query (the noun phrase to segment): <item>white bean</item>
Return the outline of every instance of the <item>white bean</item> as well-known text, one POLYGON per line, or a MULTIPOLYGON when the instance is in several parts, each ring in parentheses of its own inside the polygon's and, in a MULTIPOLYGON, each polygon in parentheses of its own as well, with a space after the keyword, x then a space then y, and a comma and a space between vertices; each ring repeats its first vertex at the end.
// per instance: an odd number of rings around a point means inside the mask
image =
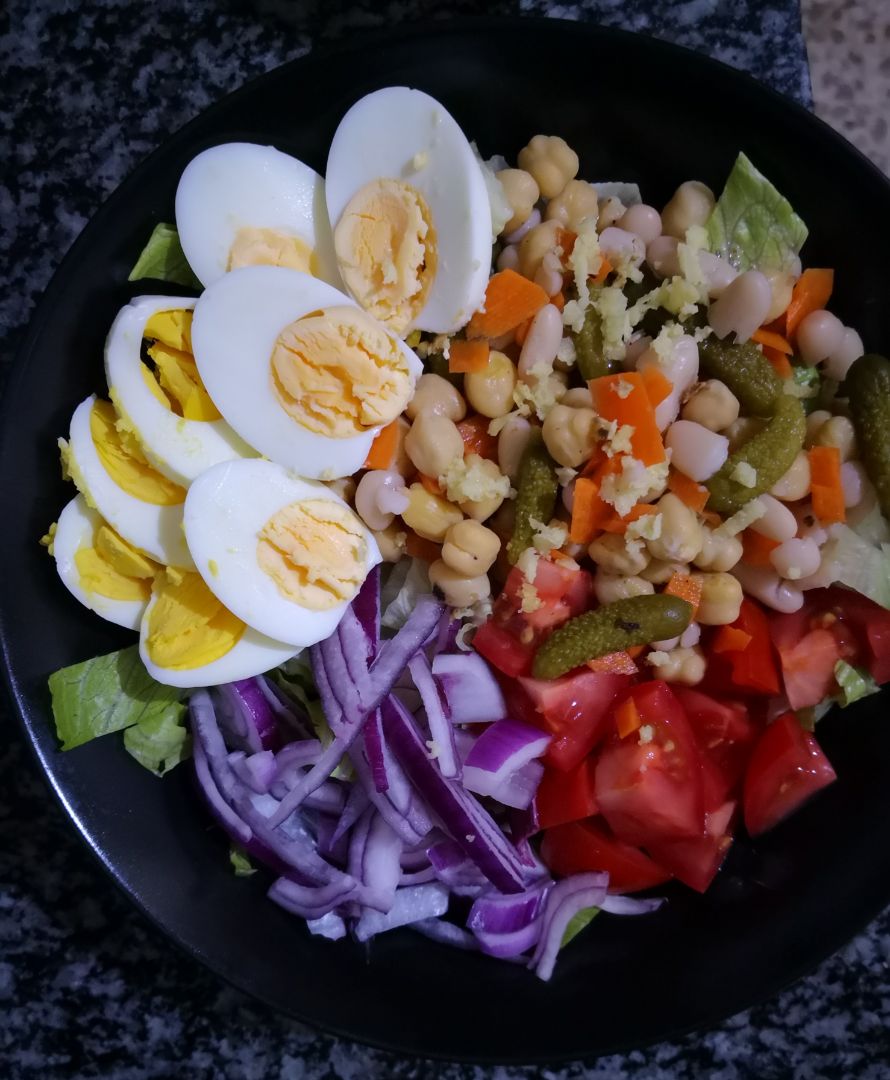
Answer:
POLYGON ((601 251, 613 262, 619 259, 631 258, 636 265, 642 262, 646 253, 645 245, 642 239, 634 233, 611 225, 600 234, 599 242, 601 251))
POLYGON ((535 315, 521 350, 518 366, 518 372, 521 382, 532 383, 537 381, 537 376, 531 373, 537 367, 551 367, 562 339, 563 326, 561 313, 555 305, 547 304, 535 315))
POLYGON ((820 547, 825 544, 828 538, 827 530, 819 523, 813 512, 811 503, 808 501, 795 507, 794 511, 796 520, 798 525, 797 534, 800 538, 810 539, 820 547))
POLYGON ((851 508, 857 506, 862 500, 866 489, 867 479, 863 467, 857 462, 848 461, 842 464, 840 470, 840 478, 843 491, 845 508, 851 508))
POLYGON ((516 245, 507 245, 501 251, 497 260, 497 268, 502 271, 508 269, 518 271, 519 262, 518 249, 516 245))
POLYGON ((628 208, 617 223, 620 228, 636 235, 647 245, 661 235, 662 231, 661 216, 655 208, 646 204, 640 203, 628 208))
POLYGON ((673 237, 663 235, 655 239, 648 244, 646 251, 646 261, 655 276, 659 278, 665 278, 674 276, 680 273, 680 267, 678 255, 678 240, 673 237))
POLYGON ((372 531, 384 531, 394 520, 394 515, 402 513, 409 506, 409 499, 403 477, 395 470, 372 470, 365 473, 359 482, 355 494, 355 506, 359 515, 372 531))
POLYGON ((679 638, 680 646, 684 648, 691 648, 695 646, 699 643, 701 636, 701 628, 699 623, 692 621, 679 638))
POLYGON ((819 309, 810 312, 802 319, 798 327, 796 339, 799 353, 806 364, 812 366, 829 357, 841 344, 844 331, 843 325, 837 317, 827 310, 819 309))
POLYGON ((534 279, 535 283, 545 290, 548 296, 552 296, 561 291, 563 284, 563 279, 559 258, 554 251, 550 251, 544 257, 534 279))
POLYGON ((658 651, 669 652, 680 645, 680 637, 676 636, 672 638, 655 641, 651 643, 653 649, 658 651))
POLYGON ((770 552, 769 557, 773 566, 782 578, 793 580, 797 580, 815 573, 820 564, 820 554, 818 545, 812 539, 795 537, 782 543, 770 552))
POLYGON ((627 345, 623 365, 626 370, 635 370, 638 359, 642 356, 652 343, 651 337, 643 335, 630 341, 627 345))
POLYGON ((763 536, 781 543, 794 537, 798 528, 797 520, 791 510, 771 495, 765 494, 759 497, 760 502, 766 509, 764 514, 751 524, 750 528, 763 536))
POLYGON ((518 475, 520 463, 531 434, 531 426, 527 418, 517 415, 513 415, 508 418, 499 434, 497 447, 498 463, 501 472, 512 480, 518 475))
POLYGON ((681 401, 692 384, 697 380, 699 364, 698 345, 690 335, 682 335, 675 343, 669 358, 665 360, 651 347, 647 348, 637 361, 637 370, 642 371, 650 367, 657 367, 672 383, 671 393, 657 406, 655 412, 656 422, 660 430, 664 431, 676 418, 679 413, 681 401))
POLYGON ((723 294, 731 283, 738 277, 738 271, 728 262, 719 256, 709 252, 701 251, 698 255, 700 265, 707 284, 709 297, 715 299, 723 294))
POLYGON ((804 596, 801 589, 783 580, 773 571, 740 563, 734 568, 733 572, 746 592, 772 609, 784 613, 792 613, 798 611, 803 606, 804 596))
POLYGON ((805 498, 810 489, 811 478, 809 458, 805 451, 801 451, 795 458, 792 464, 786 472, 771 488, 769 494, 785 502, 793 502, 805 498))
POLYGON ((538 209, 534 209, 526 220, 518 228, 508 235, 504 237, 505 242, 511 245, 518 244, 529 231, 541 222, 541 214, 538 209))
POLYGON ((823 370, 828 377, 839 382, 843 381, 854 361, 864 354, 864 346, 860 336, 853 328, 845 327, 840 342, 833 352, 826 359, 823 370))
POLYGON ((688 477, 698 482, 706 480, 719 470, 729 455, 729 440, 724 436, 711 431, 702 425, 688 420, 677 420, 668 428, 664 444, 672 450, 671 464, 688 477))
POLYGON ((718 338, 724 338, 734 333, 738 341, 747 341, 764 320, 771 304, 771 290, 768 280, 759 270, 749 270, 737 277, 709 307, 708 320, 718 338))

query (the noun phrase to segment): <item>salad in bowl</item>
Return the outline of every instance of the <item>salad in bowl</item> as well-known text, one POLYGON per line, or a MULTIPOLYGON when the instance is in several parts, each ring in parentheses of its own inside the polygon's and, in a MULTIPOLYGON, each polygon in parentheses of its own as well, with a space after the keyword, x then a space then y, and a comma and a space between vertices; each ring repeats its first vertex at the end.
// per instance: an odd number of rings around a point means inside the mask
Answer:
POLYGON ((63 470, 78 490, 43 539, 69 592, 94 613, 139 633, 137 645, 60 670, 49 679, 58 734, 67 749, 116 730, 138 762, 160 774, 189 759, 207 808, 230 839, 234 873, 272 872, 269 898, 305 920, 311 934, 365 941, 399 926, 551 976, 560 951, 596 914, 647 916, 664 903, 657 890, 671 879, 704 893, 740 832, 766 832, 836 777, 815 733, 825 711, 875 692, 890 676, 890 364, 831 313, 832 269, 804 266, 807 225, 743 153, 719 194, 691 179, 659 211, 630 183, 581 179, 579 157, 559 135, 534 134, 512 162, 482 158, 444 106, 422 92, 394 86, 362 97, 340 121, 323 176, 273 147, 231 142, 202 151, 183 171, 175 198, 175 225, 157 225, 130 278, 170 282, 168 294, 136 296, 118 312, 105 341, 106 395, 78 403, 60 446, 63 470))

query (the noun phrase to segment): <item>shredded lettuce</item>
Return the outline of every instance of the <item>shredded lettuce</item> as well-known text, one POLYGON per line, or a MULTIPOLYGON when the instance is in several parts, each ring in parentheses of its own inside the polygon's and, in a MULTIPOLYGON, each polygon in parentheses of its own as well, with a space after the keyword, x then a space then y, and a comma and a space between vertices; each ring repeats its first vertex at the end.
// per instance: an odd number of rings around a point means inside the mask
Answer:
POLYGON ((185 710, 182 705, 180 714, 176 715, 171 711, 150 718, 125 729, 123 738, 125 749, 142 765, 157 776, 162 776, 191 755, 191 736, 182 722, 185 710))
POLYGON ((739 153, 725 186, 707 223, 711 251, 724 257, 739 270, 758 269, 762 271, 789 271, 808 235, 808 229, 787 201, 764 175, 758 171, 744 153, 739 153))
POLYGON ((844 707, 872 694, 879 692, 880 688, 868 672, 854 667, 840 659, 835 665, 834 674, 840 690, 838 701, 844 707))
POLYGON ((236 845, 230 845, 229 860, 236 876, 241 877, 251 876, 257 872, 246 853, 236 845))
POLYGON ((560 948, 567 946, 580 932, 586 928, 593 919, 601 910, 597 907, 589 907, 581 910, 575 914, 569 922, 563 935, 560 948))
POLYGON ((151 760, 170 768, 187 755, 185 729, 180 725, 185 711, 180 690, 157 683, 147 672, 140 658, 137 645, 89 660, 54 672, 48 679, 57 734, 65 751, 103 735, 139 726, 141 730, 131 736, 127 748, 142 765, 151 760), (181 736, 173 731, 179 725, 181 736))
POLYGON ((872 545, 879 545, 890 542, 890 528, 879 507, 875 502, 870 510, 853 523, 856 510, 852 510, 848 516, 849 525, 860 538, 872 545))
POLYGON ((823 547, 820 568, 810 578, 804 579, 807 587, 827 587, 835 583, 847 586, 886 608, 890 609, 890 543, 872 544, 845 525, 831 525, 829 539, 823 547))
POLYGON ((616 197, 626 208, 642 202, 640 187, 634 182, 610 181, 612 182, 594 182, 593 185, 600 200, 616 197))
POLYGON ((804 409, 808 413, 814 410, 821 391, 822 378, 818 368, 801 363, 793 365, 792 384, 798 389, 794 396, 798 396, 804 409))
POLYGON ((176 228, 171 224, 159 223, 154 229, 147 243, 140 254, 135 265, 129 275, 128 280, 133 281, 147 278, 157 280, 170 282, 197 289, 203 287, 191 269, 184 255, 176 228))
POLYGON ((382 612, 381 623, 386 629, 397 630, 404 625, 414 608, 419 597, 431 592, 427 562, 416 558, 409 560, 403 559, 394 566, 383 586, 381 597, 382 612))

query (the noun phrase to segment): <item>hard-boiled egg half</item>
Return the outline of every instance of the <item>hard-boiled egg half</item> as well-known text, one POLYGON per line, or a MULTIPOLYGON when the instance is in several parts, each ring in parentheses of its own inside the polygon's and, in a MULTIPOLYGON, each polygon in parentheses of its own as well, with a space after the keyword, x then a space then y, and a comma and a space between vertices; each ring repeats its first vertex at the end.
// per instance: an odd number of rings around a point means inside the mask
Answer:
POLYGON ((196 275, 206 287, 232 269, 254 265, 279 265, 309 272, 334 284, 340 283, 325 205, 323 178, 302 162, 269 146, 246 143, 226 143, 201 152, 185 167, 174 199, 176 223, 183 252, 196 275))
POLYGON ((75 598, 102 617, 128 629, 138 629, 151 594, 153 578, 162 568, 134 548, 109 526, 94 509, 88 506, 82 495, 77 495, 62 511, 51 539, 50 548, 61 580, 75 598))
POLYGON ((229 611, 258 631, 296 646, 306 646, 329 637, 372 568, 382 560, 373 537, 352 509, 325 485, 296 477, 281 466, 268 461, 246 460, 220 464, 207 471, 190 486, 185 508, 185 529, 189 547, 206 585, 229 611))
POLYGON ((133 433, 121 423, 113 406, 91 395, 78 406, 71 420, 69 440, 59 439, 64 472, 71 477, 86 500, 126 541, 156 561, 177 567, 190 568, 194 565, 186 544, 182 524, 185 490, 149 465, 133 433))
POLYGON ((423 366, 413 352, 346 295, 305 273, 278 267, 250 267, 232 271, 210 285, 196 302, 191 334, 194 354, 203 384, 226 421, 247 443, 268 458, 307 478, 332 479, 352 474, 362 466, 376 434, 403 413, 423 366))
POLYGON ((118 314, 106 339, 105 364, 110 395, 120 419, 136 437, 147 460, 160 472, 179 485, 187 485, 209 466, 226 460, 255 454, 223 420, 203 386, 191 350, 191 326, 194 298, 143 296, 130 301, 118 314), (142 360, 142 345, 145 338, 150 366, 142 360))
POLYGON ((455 120, 438 101, 424 93, 404 87, 392 87, 366 95, 345 114, 335 133, 327 161, 325 191, 338 265, 346 288, 366 310, 402 336, 412 329, 449 334, 464 325, 483 302, 491 261, 491 217, 486 185, 473 149, 455 120))

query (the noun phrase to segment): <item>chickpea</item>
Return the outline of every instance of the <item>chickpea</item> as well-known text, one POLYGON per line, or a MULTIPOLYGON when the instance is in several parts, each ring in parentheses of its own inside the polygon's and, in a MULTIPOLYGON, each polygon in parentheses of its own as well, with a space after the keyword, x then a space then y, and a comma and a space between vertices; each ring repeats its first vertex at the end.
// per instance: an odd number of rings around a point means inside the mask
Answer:
POLYGON ((445 378, 433 373, 425 373, 418 380, 414 394, 406 409, 407 414, 413 421, 421 412, 429 412, 442 415, 455 422, 462 420, 466 414, 466 404, 462 396, 455 386, 445 378))
POLYGON ((654 584, 638 576, 630 576, 614 574, 599 570, 595 576, 594 581, 594 591, 599 604, 606 604, 636 596, 654 594, 654 584))
POLYGON ((605 533, 588 546, 588 554, 597 567, 609 573, 623 575, 636 575, 646 568, 650 560, 649 556, 642 544, 628 547, 622 535, 605 533))
POLYGON ((514 481, 518 475, 522 458, 531 436, 532 426, 525 417, 517 415, 509 417, 498 435, 498 464, 502 473, 514 481))
POLYGON ((400 529, 398 523, 393 522, 382 530, 374 531, 373 535, 384 561, 390 563, 397 563, 406 554, 407 534, 404 529, 400 529))
POLYGON ((695 384, 681 411, 682 419, 695 422, 714 432, 723 432, 738 419, 740 406, 738 399, 721 380, 712 379, 695 384))
POLYGON ((472 577, 487 573, 497 557, 501 547, 501 541, 497 534, 476 521, 468 519, 451 526, 446 534, 442 550, 442 559, 455 572, 466 577, 472 577))
POLYGON ((454 608, 465 608, 489 597, 491 592, 490 582, 486 573, 469 578, 458 573, 447 564, 442 558, 431 564, 429 570, 430 582, 442 592, 447 604, 454 608))
POLYGON ((575 409, 591 407, 592 401, 591 394, 589 388, 585 386, 583 387, 574 387, 566 391, 559 404, 575 409))
POLYGON ((736 537, 724 536, 704 526, 702 530, 703 541, 701 550, 695 557, 693 561, 698 568, 705 571, 724 572, 731 570, 741 559, 743 552, 742 542, 736 537))
POLYGON ((519 273, 533 281, 541 266, 545 255, 556 248, 558 244, 557 236, 561 227, 559 222, 555 220, 539 223, 527 232, 519 244, 519 273))
POLYGON ((658 677, 668 682, 678 683, 689 686, 694 686, 701 682, 704 677, 706 669, 706 660, 701 650, 696 647, 677 647, 669 651, 665 660, 658 664, 655 668, 658 677))
POLYGON ((765 422, 758 418, 740 416, 727 427, 723 432, 729 440, 729 446, 730 452, 734 452, 762 430, 765 422))
POLYGON ((639 572, 639 576, 655 585, 666 584, 675 573, 688 574, 690 570, 688 564, 675 561, 653 558, 645 568, 639 572))
POLYGON ((684 241, 688 229, 694 225, 704 226, 713 211, 716 201, 714 194, 708 186, 698 181, 692 180, 680 185, 662 212, 661 216, 663 233, 684 241))
POLYGON ((484 370, 477 372, 469 372, 464 377, 464 390, 467 400, 476 411, 489 418, 496 418, 506 415, 513 407, 513 394, 517 379, 516 367, 507 355, 496 350, 491 350, 488 364, 484 370))
POLYGON ((806 417, 806 426, 805 447, 809 449, 816 444, 816 438, 823 425, 832 418, 832 414, 825 410, 815 410, 806 417))
MULTIPOLYGON (((485 521, 499 509, 504 500, 505 495, 491 495, 484 499, 463 501, 459 505, 464 514, 478 522, 485 521)), ((499 479, 502 475, 497 465, 494 461, 471 454, 466 457, 467 464, 476 468, 479 472, 486 474, 494 480, 499 479)))
POLYGON ((429 492, 419 483, 414 483, 408 488, 409 506, 401 515, 405 524, 423 538, 437 542, 442 542, 449 528, 463 519, 462 511, 442 497, 429 492))
POLYGON ((569 182, 577 175, 579 167, 579 157, 560 136, 548 136, 539 134, 534 136, 527 145, 519 152, 518 159, 519 167, 529 172, 536 182, 543 197, 550 199, 560 194, 569 182))
POLYGON ((839 450, 841 462, 847 462, 857 457, 858 451, 855 432, 852 422, 845 416, 833 416, 817 430, 814 445, 830 447, 835 447, 839 450))
POLYGON ((801 451, 795 458, 792 464, 784 475, 770 489, 769 494, 784 502, 793 502, 805 498, 809 492, 811 480, 809 457, 805 451, 801 451))
POLYGON ((627 208, 616 196, 609 196, 599 201, 597 228, 599 232, 617 223, 625 213, 627 208))
POLYGON ((695 514, 671 491, 661 497, 656 505, 662 519, 660 537, 646 541, 650 554, 656 558, 675 562, 688 563, 701 551, 703 539, 701 527, 695 514))
POLYGON ((434 478, 441 476, 455 460, 463 457, 464 445, 460 432, 454 422, 447 417, 436 413, 422 412, 415 419, 406 438, 406 450, 412 463, 421 473, 434 478))
POLYGON ((523 169, 514 169, 508 168, 496 173, 512 211, 512 216, 505 224, 502 233, 511 234, 527 220, 540 196, 540 191, 537 183, 532 175, 523 169))
POLYGON ((629 206, 617 223, 618 227, 637 235, 646 246, 662 234, 661 218, 656 209, 642 203, 629 206))
POLYGON ((564 228, 577 232, 583 220, 590 217, 596 217, 598 213, 598 197, 595 189, 589 182, 573 179, 567 183, 562 191, 550 200, 545 211, 545 221, 557 220, 564 228))
POLYGON ((743 597, 742 587, 734 576, 725 572, 699 573, 692 576, 701 583, 702 591, 696 618, 699 623, 706 626, 725 625, 733 622, 738 618, 743 597))
POLYGON ((548 452, 558 464, 570 468, 576 468, 589 459, 598 441, 599 424, 596 414, 592 408, 571 408, 562 404, 556 404, 548 413, 543 423, 542 432, 544 443, 548 452))

